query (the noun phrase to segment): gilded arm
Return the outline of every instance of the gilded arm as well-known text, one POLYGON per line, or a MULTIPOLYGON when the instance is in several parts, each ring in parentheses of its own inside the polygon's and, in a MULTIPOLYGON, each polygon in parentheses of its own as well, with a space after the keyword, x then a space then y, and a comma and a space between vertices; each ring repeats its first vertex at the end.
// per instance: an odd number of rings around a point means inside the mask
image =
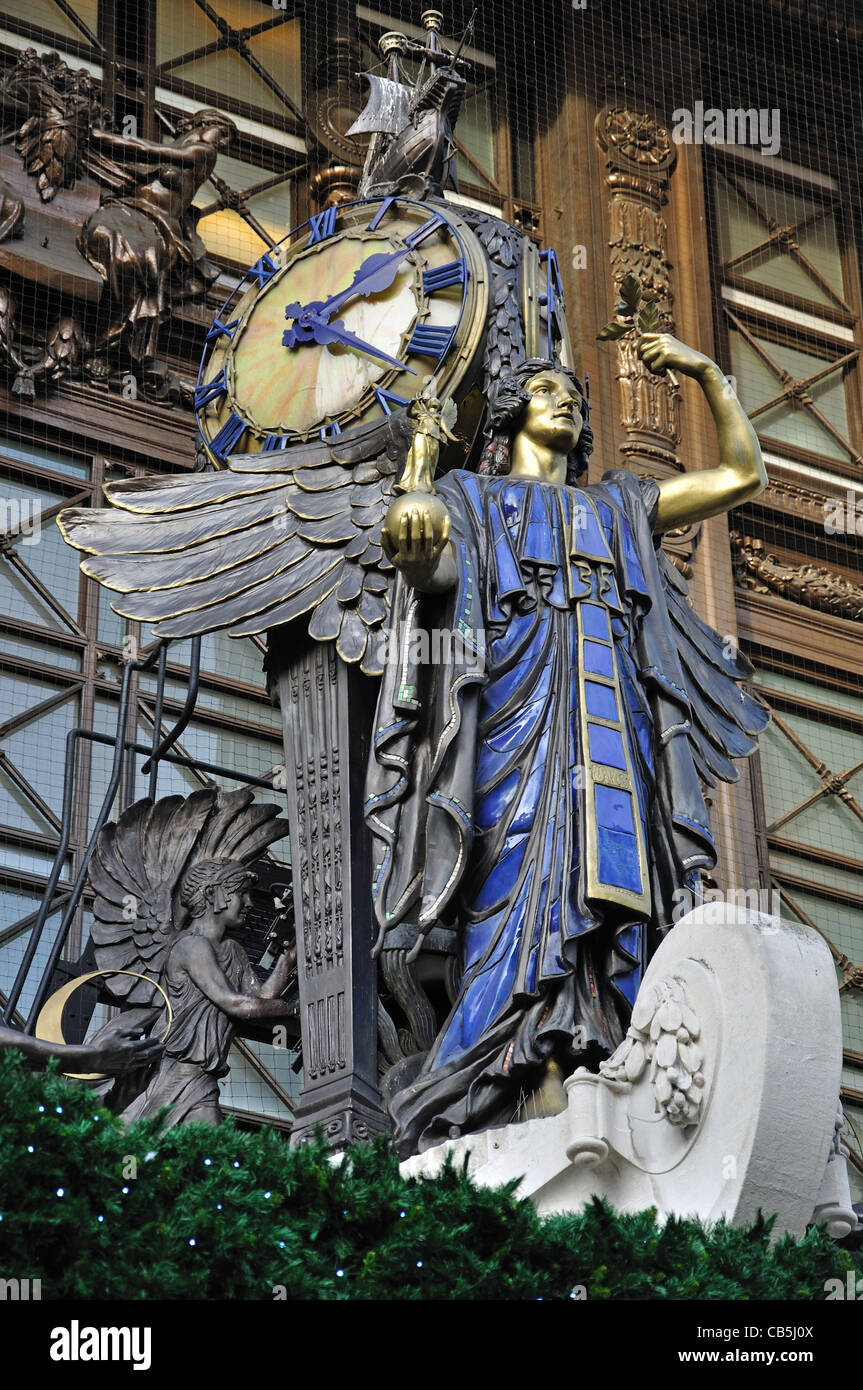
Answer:
POLYGON ((717 468, 673 476, 659 482, 659 502, 655 530, 661 532, 693 524, 724 512, 759 494, 767 484, 767 478, 757 437, 746 415, 720 369, 707 357, 686 346, 669 334, 643 334, 639 341, 639 355, 652 371, 671 369, 698 380, 716 423, 721 463, 717 468))
POLYGON ((450 429, 455 420, 455 407, 449 399, 442 405, 427 387, 413 403, 410 412, 414 425, 414 433, 401 478, 394 488, 396 495, 387 512, 382 533, 382 545, 394 565, 402 572, 407 583, 421 592, 442 592, 452 587, 456 579, 456 566, 452 543, 449 539, 450 516, 433 488, 440 446, 445 439, 455 439, 450 429))

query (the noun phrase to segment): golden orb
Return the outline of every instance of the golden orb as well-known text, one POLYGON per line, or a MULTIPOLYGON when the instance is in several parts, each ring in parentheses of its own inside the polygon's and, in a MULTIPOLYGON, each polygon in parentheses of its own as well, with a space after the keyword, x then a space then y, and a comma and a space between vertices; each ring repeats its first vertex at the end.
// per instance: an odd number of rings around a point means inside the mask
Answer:
POLYGON ((387 511, 385 524, 386 528, 393 537, 397 537, 403 516, 417 510, 421 513, 425 511, 429 513, 435 537, 439 535, 448 514, 446 506, 436 493, 413 491, 394 498, 387 511))

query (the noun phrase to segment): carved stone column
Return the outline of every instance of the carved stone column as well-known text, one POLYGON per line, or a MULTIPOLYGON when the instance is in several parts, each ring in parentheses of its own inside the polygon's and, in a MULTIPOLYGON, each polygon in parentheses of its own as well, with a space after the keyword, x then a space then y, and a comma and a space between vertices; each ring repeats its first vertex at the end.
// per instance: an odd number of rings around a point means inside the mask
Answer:
MULTIPOLYGON (((609 203, 611 234, 609 242, 611 268, 617 286, 630 271, 639 277, 643 290, 655 296, 664 331, 673 331, 673 308, 666 228, 661 211, 677 156, 667 131, 652 116, 612 105, 599 111, 595 124, 596 137, 605 157, 605 179, 611 193, 609 203)), ((620 448, 628 460, 639 456, 664 463, 667 469, 679 468, 674 450, 679 440, 676 391, 666 377, 658 377, 649 372, 636 356, 636 334, 632 333, 618 343, 621 419, 631 439, 620 448)))
POLYGON ((367 1138, 388 1127, 378 1087, 376 966, 370 955, 373 942, 370 849, 361 811, 368 739, 373 713, 373 683, 337 657, 333 643, 308 643, 299 652, 284 642, 270 664, 282 711, 297 941, 304 1084, 294 1121, 292 1144, 306 1141, 319 1123, 334 1146, 367 1138))

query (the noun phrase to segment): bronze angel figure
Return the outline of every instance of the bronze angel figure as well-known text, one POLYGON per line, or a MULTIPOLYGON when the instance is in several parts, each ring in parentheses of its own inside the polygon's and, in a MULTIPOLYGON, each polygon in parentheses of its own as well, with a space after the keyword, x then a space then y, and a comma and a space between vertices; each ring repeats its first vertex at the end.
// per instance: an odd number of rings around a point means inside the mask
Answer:
POLYGON ((92 937, 97 965, 101 970, 122 972, 111 977, 111 994, 124 1005, 123 1023, 147 1028, 160 1037, 169 1023, 161 1062, 139 1077, 135 1095, 126 1082, 121 1093, 126 1120, 157 1114, 166 1105, 168 1125, 191 1121, 214 1124, 221 1119, 218 1082, 229 1070, 227 1060, 236 1021, 286 1019, 292 1008, 281 996, 295 963, 295 949, 284 949, 267 979, 259 977, 242 946, 226 933, 242 926, 249 909, 255 876, 250 867, 288 829, 276 806, 255 804, 251 790, 218 791, 212 786, 190 796, 138 801, 101 832, 90 870, 90 882, 95 894, 92 937))

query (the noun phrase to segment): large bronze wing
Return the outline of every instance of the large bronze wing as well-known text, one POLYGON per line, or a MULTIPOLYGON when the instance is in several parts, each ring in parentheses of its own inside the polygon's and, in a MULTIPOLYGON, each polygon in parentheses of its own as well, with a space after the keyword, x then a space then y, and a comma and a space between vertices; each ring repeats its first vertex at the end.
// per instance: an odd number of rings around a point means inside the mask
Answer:
POLYGON ((126 480, 105 486, 113 508, 65 510, 58 519, 67 542, 92 556, 81 563, 83 571, 123 596, 111 605, 121 615, 152 624, 159 638, 181 638, 225 628, 235 638, 260 633, 313 611, 307 630, 317 640, 334 640, 341 657, 374 676, 382 671, 382 644, 374 639, 387 617, 392 567, 381 546, 381 526, 412 435, 402 414, 382 423, 372 437, 321 439, 298 448, 233 456, 227 469, 212 473, 126 480))
POLYGON ((739 684, 753 674, 753 668, 744 655, 700 618, 688 600, 688 586, 666 554, 661 549, 658 553, 659 567, 691 712, 691 723, 688 733, 693 759, 700 776, 707 785, 715 787, 717 779, 734 783, 740 775, 732 760, 750 755, 756 747, 754 740, 770 720, 768 710, 739 684))
POLYGON ((88 875, 96 897, 91 935, 98 969, 136 972, 147 979, 118 974, 111 982, 111 991, 127 1005, 162 1005, 155 983, 160 980, 177 937, 179 917, 177 889, 184 870, 200 860, 223 859, 246 865, 256 862, 272 842, 287 833, 287 823, 278 817, 278 806, 254 803, 251 789, 223 792, 211 786, 184 798, 174 795, 155 802, 144 799, 125 810, 117 822, 105 826, 98 839, 88 875))

